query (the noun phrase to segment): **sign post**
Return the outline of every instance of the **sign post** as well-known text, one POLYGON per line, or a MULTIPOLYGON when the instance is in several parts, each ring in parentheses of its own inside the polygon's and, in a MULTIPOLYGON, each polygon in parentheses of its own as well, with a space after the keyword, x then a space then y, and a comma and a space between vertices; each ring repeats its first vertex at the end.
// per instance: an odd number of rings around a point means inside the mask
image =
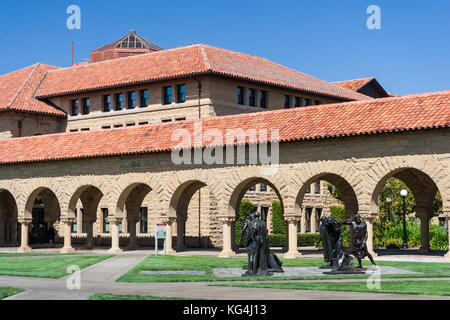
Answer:
POLYGON ((158 239, 164 239, 164 244, 163 248, 165 256, 167 254, 166 251, 167 225, 165 224, 156 224, 155 227, 155 255, 158 255, 158 239))

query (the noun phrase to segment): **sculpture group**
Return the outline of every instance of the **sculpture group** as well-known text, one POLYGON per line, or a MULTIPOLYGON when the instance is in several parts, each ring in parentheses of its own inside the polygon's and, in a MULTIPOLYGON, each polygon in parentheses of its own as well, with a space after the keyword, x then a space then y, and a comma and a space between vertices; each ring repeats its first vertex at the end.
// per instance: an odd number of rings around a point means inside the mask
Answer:
POLYGON ((272 272, 283 272, 282 267, 281 269, 282 264, 278 257, 269 250, 269 239, 266 222, 260 218, 260 214, 258 212, 254 212, 245 221, 242 229, 241 240, 245 239, 245 245, 248 251, 248 263, 247 270, 243 276, 269 276, 273 274, 272 272))
POLYGON ((320 220, 321 224, 320 229, 320 238, 322 242, 324 255, 324 261, 329 264, 321 268, 325 269, 329 268, 333 270, 330 272, 325 272, 326 274, 347 273, 361 273, 364 269, 362 266, 362 259, 368 257, 373 265, 375 265, 373 258, 367 249, 367 225, 357 213, 354 217, 346 220, 341 223, 338 219, 331 217, 322 217, 320 220), (350 246, 347 251, 343 246, 343 238, 341 228, 341 224, 350 226, 350 246), (353 255, 358 261, 358 265, 355 269, 353 265, 353 255))

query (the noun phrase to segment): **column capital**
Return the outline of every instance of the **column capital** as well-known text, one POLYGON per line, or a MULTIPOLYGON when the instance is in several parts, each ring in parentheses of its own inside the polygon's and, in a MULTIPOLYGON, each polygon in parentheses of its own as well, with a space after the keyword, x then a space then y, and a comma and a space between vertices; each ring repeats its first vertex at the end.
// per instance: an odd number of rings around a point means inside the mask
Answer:
POLYGON ((123 217, 109 217, 109 219, 110 223, 114 224, 118 226, 119 225, 123 222, 123 217))
POLYGON ((61 217, 60 220, 62 222, 65 224, 72 224, 74 222, 75 218, 67 217, 61 217))
POLYGON ((32 225, 32 218, 20 218, 19 216, 18 221, 19 223, 24 225, 29 226, 31 223, 32 225))
POLYGON ((225 216, 221 216, 223 217, 219 217, 219 220, 221 224, 230 224, 234 222, 236 220, 235 217, 225 216))
POLYGON ((289 223, 297 223, 301 220, 301 216, 285 216, 284 219, 286 221, 289 223))
POLYGON ((172 225, 177 219, 176 217, 162 217, 162 222, 168 225, 172 225))

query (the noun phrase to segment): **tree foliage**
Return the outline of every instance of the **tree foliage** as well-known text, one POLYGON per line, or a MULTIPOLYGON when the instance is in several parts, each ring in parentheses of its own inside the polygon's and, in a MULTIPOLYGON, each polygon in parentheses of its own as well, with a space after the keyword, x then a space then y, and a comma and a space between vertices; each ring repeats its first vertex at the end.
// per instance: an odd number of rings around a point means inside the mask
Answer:
POLYGON ((272 223, 273 233, 276 234, 286 234, 286 223, 283 217, 281 205, 279 201, 274 201, 272 204, 272 223))

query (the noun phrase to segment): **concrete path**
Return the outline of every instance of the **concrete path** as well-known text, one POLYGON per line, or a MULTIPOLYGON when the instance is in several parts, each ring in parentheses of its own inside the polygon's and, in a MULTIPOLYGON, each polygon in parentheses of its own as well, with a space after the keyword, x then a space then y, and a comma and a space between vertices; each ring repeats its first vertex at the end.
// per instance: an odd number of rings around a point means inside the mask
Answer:
MULTIPOLYGON (((195 282, 173 283, 121 283, 115 282, 119 277, 127 272, 146 257, 150 253, 147 251, 137 251, 133 252, 126 252, 87 268, 81 271, 81 290, 68 290, 66 283, 70 276, 57 279, 47 279, 0 276, 0 286, 10 286, 26 289, 22 293, 9 297, 5 300, 83 300, 96 293, 147 295, 166 297, 171 297, 236 300, 332 300, 336 299, 343 300, 421 300, 438 299, 449 300, 450 297, 369 293, 292 290, 252 288, 220 287, 210 286, 215 284, 238 283, 249 283, 246 281, 240 282, 195 282)), ((382 279, 382 281, 404 281, 410 279, 382 279)), ((317 281, 311 280, 294 280, 288 282, 299 281, 317 281)), ((326 280, 330 281, 350 281, 348 280, 326 280)), ((351 281, 366 281, 362 280, 352 279, 351 281)), ((439 278, 436 280, 450 280, 439 278)), ((411 280, 420 280, 413 277, 411 280)))

